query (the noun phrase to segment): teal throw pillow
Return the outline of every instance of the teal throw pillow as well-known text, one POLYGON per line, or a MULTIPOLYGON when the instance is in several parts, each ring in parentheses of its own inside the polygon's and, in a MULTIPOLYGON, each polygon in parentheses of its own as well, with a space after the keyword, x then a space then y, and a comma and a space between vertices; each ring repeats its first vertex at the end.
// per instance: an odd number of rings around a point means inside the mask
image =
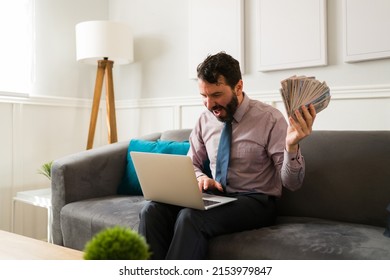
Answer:
POLYGON ((135 168, 130 155, 130 151, 147 152, 156 153, 173 154, 186 155, 188 151, 190 146, 188 141, 181 142, 160 140, 154 141, 150 141, 138 139, 132 139, 129 145, 127 155, 127 161, 126 170, 123 178, 118 188, 118 194, 127 195, 142 195, 142 192, 138 178, 136 174, 135 168))

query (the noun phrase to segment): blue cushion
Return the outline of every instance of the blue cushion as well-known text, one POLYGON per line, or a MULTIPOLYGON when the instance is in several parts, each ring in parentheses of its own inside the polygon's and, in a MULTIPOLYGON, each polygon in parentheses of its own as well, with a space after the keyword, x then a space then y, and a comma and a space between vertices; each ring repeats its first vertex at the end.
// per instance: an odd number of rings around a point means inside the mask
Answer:
POLYGON ((136 174, 135 168, 130 155, 130 151, 146 152, 157 153, 186 155, 188 151, 190 146, 188 141, 181 142, 157 140, 158 141, 149 141, 137 139, 131 139, 128 149, 126 170, 123 178, 118 188, 118 194, 127 195, 142 195, 142 192, 138 178, 136 174))

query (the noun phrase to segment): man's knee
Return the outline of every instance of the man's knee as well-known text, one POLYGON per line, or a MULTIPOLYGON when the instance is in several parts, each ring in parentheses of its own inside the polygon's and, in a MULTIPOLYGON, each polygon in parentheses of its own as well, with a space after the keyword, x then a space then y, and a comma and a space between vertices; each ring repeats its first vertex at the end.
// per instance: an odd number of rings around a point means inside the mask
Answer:
POLYGON ((176 223, 176 227, 180 226, 187 227, 195 227, 199 228, 202 221, 201 216, 201 211, 188 208, 183 208, 179 213, 177 217, 176 223))
POLYGON ((152 202, 148 202, 141 210, 139 214, 140 223, 139 221, 139 223, 138 232, 143 235, 146 235, 146 229, 153 225, 158 218, 158 214, 159 214, 157 209, 158 205, 155 204, 157 203, 152 202))
POLYGON ((152 214, 156 211, 157 205, 157 204, 153 202, 149 202, 143 206, 139 214, 140 218, 142 218, 146 217, 151 214, 152 214))

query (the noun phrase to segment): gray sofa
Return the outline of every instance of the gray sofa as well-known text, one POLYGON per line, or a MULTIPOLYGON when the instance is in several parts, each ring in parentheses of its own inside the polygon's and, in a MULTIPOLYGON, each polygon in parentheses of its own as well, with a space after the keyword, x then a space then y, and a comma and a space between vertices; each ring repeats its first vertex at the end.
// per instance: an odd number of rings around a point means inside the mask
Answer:
MULTIPOLYGON (((278 200, 278 217, 275 225, 264 228, 216 237, 210 241, 209 252, 209 259, 390 259, 390 238, 384 235, 389 212, 385 209, 390 202, 390 131, 314 131, 312 135, 300 144, 306 161, 306 174, 303 187, 294 193, 284 190, 282 198, 278 200)), ((137 230, 139 221, 138 214, 145 202, 142 196, 117 196, 117 187, 125 171, 128 142, 126 141, 78 153, 56 160, 52 168, 53 237, 54 243, 68 247, 83 250, 86 242, 102 229, 116 225, 126 226, 137 230)), ((182 129, 149 135, 143 138, 149 140, 159 139, 180 141, 188 139, 190 130, 182 129)))

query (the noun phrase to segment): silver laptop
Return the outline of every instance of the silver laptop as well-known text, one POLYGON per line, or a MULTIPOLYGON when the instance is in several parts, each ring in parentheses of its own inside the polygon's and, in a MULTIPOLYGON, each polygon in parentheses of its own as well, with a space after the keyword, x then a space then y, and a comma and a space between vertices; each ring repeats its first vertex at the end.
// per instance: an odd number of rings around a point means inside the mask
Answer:
POLYGON ((234 201, 236 198, 201 193, 198 187, 198 183, 195 174, 191 158, 187 156, 179 155, 138 152, 130 152, 130 153, 145 199, 196 209, 205 210, 212 208, 234 201))

